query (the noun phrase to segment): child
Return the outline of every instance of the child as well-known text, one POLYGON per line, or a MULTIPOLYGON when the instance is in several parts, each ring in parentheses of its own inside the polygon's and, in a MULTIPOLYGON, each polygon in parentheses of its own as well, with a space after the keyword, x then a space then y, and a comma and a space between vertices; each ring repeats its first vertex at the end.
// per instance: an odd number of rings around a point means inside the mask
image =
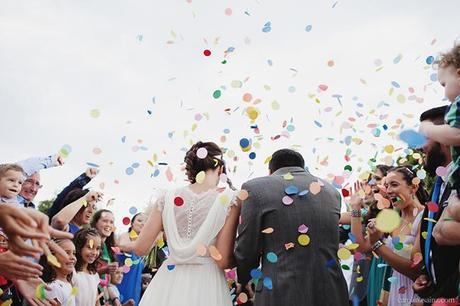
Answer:
POLYGON ((24 181, 25 177, 23 169, 19 166, 15 164, 0 164, 0 203, 17 203, 17 196, 21 190, 22 185, 24 181))
POLYGON ((80 229, 75 235, 73 240, 76 250, 76 260, 75 269, 76 273, 74 273, 73 278, 74 283, 78 290, 76 297, 76 306, 88 306, 99 305, 98 298, 98 286, 100 279, 96 271, 97 261, 100 255, 101 245, 101 239, 97 231, 93 229, 80 229))
MULTIPOLYGON (((108 286, 109 295, 110 299, 110 305, 117 306, 134 306, 135 304, 134 300, 133 299, 129 299, 129 300, 122 304, 121 305, 121 300, 120 293, 117 287, 117 285, 121 284, 121 283, 123 279, 123 267, 119 267, 116 271, 110 273, 110 283, 108 286)), ((131 284, 132 286, 137 285, 135 284, 131 284)))
POLYGON ((460 244, 460 238, 448 235, 449 232, 454 233, 460 221, 460 118, 460 44, 457 44, 450 52, 443 54, 438 62, 439 66, 438 77, 440 83, 444 88, 446 97, 451 103, 446 112, 444 125, 435 125, 430 121, 423 121, 419 130, 429 138, 441 143, 451 146, 452 163, 449 168, 448 177, 449 182, 452 188, 452 193, 448 201, 448 206, 441 217, 439 222, 434 226, 433 233, 437 242, 441 244, 460 244))
POLYGON ((68 239, 64 239, 54 241, 68 254, 68 259, 59 258, 60 268, 49 263, 46 256, 41 256, 40 263, 44 268, 42 278, 44 282, 48 283, 51 290, 46 292, 47 299, 55 301, 58 306, 76 306, 75 297, 71 281, 72 279, 72 274, 75 268, 76 259, 75 255, 76 251, 72 240, 68 239))

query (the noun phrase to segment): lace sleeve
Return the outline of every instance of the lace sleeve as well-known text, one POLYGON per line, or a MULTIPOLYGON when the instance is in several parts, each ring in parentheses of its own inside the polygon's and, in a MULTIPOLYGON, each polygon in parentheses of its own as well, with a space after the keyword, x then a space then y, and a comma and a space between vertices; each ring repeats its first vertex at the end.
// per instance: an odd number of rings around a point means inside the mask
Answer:
POLYGON ((165 202, 166 190, 161 189, 163 190, 158 190, 158 192, 154 195, 152 195, 145 211, 145 212, 148 216, 154 208, 161 212, 163 211, 165 204, 165 202))

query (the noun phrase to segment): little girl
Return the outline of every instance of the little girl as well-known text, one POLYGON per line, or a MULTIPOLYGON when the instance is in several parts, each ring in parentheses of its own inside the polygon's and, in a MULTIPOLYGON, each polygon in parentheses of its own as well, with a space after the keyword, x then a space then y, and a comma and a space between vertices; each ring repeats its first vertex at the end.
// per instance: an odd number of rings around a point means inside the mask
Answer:
POLYGON ((76 306, 75 301, 75 295, 74 295, 71 282, 72 278, 72 274, 74 270, 76 261, 75 252, 75 247, 73 243, 70 239, 63 239, 54 241, 68 254, 68 260, 60 259, 60 268, 49 263, 46 256, 41 256, 40 263, 44 268, 42 278, 44 282, 48 283, 51 290, 46 292, 46 295, 49 300, 54 300, 58 306, 76 306))
POLYGON ((75 235, 73 239, 76 250, 76 262, 75 269, 76 273, 73 276, 73 280, 78 290, 76 297, 76 306, 87 306, 100 305, 98 299, 98 286, 100 279, 96 270, 97 260, 100 256, 101 244, 101 239, 97 231, 93 229, 80 229, 75 235))

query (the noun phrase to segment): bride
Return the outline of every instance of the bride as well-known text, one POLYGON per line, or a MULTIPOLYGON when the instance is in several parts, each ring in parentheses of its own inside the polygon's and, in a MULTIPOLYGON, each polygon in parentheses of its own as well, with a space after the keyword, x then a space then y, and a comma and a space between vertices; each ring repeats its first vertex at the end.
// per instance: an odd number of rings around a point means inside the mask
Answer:
POLYGON ((198 142, 190 148, 185 157, 186 171, 190 184, 184 187, 163 193, 154 204, 149 217, 137 240, 124 247, 123 250, 132 249, 138 255, 145 255, 150 249, 159 233, 163 230, 167 238, 170 254, 168 258, 162 265, 145 292, 140 302, 139 306, 162 305, 170 305, 175 306, 186 305, 190 306, 199 305, 232 306, 230 293, 225 279, 223 270, 233 266, 233 251, 240 210, 240 205, 233 187, 226 176, 222 150, 213 142, 198 142), (219 181, 227 181, 227 188, 218 188, 219 181))

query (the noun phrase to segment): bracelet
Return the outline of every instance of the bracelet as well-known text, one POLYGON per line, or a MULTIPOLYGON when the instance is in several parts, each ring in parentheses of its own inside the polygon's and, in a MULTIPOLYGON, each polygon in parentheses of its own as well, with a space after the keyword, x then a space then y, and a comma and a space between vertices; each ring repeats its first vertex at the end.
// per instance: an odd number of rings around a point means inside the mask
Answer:
POLYGON ((383 246, 383 245, 382 241, 378 240, 379 241, 375 242, 371 249, 372 249, 373 253, 374 252, 382 246, 383 246))
POLYGON ((351 217, 360 217, 362 216, 361 211, 360 209, 352 209, 351 212, 351 217))

